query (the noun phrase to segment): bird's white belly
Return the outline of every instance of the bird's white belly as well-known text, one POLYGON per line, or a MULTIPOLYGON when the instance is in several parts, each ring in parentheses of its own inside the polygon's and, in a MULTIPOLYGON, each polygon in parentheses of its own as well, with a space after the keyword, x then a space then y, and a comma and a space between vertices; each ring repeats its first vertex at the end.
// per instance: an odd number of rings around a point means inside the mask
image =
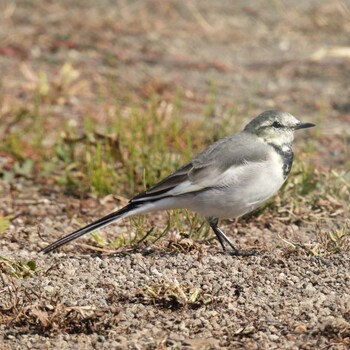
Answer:
POLYGON ((269 160, 265 162, 244 164, 232 170, 232 177, 228 177, 227 183, 223 186, 202 191, 193 196, 187 206, 205 217, 213 217, 226 219, 239 217, 257 208, 276 193, 280 188, 284 182, 282 166, 282 160, 278 154, 272 154, 269 160))

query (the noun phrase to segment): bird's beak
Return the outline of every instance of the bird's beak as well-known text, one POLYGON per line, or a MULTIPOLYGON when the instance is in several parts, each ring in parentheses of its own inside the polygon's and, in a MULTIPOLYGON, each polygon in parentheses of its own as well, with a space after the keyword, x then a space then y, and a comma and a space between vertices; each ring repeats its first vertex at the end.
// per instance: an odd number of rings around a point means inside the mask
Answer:
POLYGON ((316 125, 312 123, 302 123, 302 122, 298 124, 294 127, 295 130, 307 128, 313 127, 316 125))

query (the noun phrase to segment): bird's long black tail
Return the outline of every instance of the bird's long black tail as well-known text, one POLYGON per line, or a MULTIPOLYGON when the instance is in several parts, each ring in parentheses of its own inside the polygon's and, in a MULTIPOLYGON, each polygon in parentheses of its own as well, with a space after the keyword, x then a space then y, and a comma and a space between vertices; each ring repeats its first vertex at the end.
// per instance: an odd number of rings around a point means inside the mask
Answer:
POLYGON ((44 254, 49 253, 66 244, 76 239, 81 236, 97 230, 117 220, 134 209, 135 209, 139 206, 131 203, 117 211, 103 217, 97 220, 86 226, 81 228, 58 240, 41 250, 44 254))

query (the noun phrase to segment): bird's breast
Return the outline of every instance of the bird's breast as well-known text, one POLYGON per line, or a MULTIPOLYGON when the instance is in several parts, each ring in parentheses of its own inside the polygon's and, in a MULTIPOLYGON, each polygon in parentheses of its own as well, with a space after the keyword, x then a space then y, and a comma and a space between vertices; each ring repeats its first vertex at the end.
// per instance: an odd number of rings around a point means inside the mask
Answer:
POLYGON ((232 218, 241 216, 255 209, 267 200, 277 193, 277 192, 283 184, 285 180, 283 167, 284 163, 280 154, 271 149, 267 159, 256 162, 247 162, 239 166, 232 167, 222 174, 219 183, 222 185, 212 187, 199 192, 191 198, 192 204, 189 208, 207 217, 228 218, 232 218))

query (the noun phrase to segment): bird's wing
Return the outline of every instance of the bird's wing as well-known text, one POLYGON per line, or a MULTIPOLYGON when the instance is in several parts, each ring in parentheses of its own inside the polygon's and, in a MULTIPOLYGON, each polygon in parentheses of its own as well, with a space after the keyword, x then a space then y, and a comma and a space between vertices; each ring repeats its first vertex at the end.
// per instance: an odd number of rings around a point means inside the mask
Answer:
POLYGON ((187 193, 200 191, 207 188, 220 187, 227 186, 234 176, 239 176, 241 167, 251 162, 262 162, 267 160, 268 156, 268 147, 255 136, 247 133, 240 133, 220 140, 213 144, 184 166, 160 182, 149 189, 133 198, 130 202, 133 203, 156 200, 165 197, 172 196, 176 196, 187 193))

